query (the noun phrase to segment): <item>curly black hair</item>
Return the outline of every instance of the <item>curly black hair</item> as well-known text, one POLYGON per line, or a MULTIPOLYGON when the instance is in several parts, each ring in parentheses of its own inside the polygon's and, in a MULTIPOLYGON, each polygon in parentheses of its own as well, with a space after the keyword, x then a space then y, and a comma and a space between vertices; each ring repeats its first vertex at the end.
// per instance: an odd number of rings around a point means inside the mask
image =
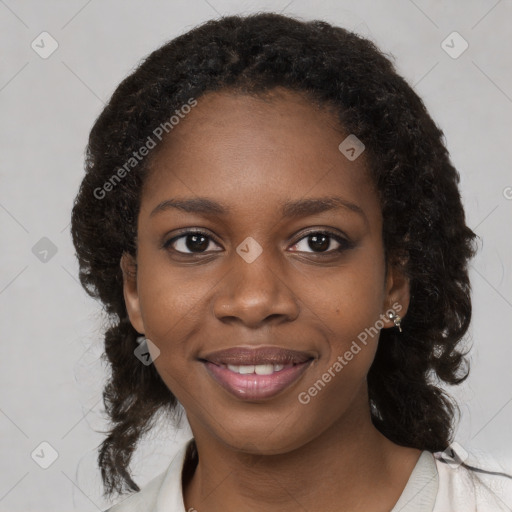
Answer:
POLYGON ((460 347, 471 320, 471 300, 467 264, 476 252, 474 232, 467 226, 458 186, 460 177, 450 160, 441 129, 433 122, 420 98, 396 70, 390 59, 372 42, 349 31, 322 21, 306 21, 269 12, 244 16, 231 16, 209 21, 157 48, 119 85, 92 128, 86 152, 86 171, 73 207, 71 232, 79 264, 79 278, 87 293, 100 300, 112 320, 105 333, 105 354, 112 371, 102 395, 111 426, 99 449, 98 461, 107 495, 140 490, 129 474, 129 463, 140 437, 151 428, 157 412, 174 413, 178 402, 152 365, 143 365, 134 355, 139 333, 131 326, 125 305, 120 261, 123 251, 136 256, 137 222, 142 188, 153 152, 137 160, 127 172, 125 164, 154 136, 155 128, 167 122, 172 114, 207 92, 224 89, 255 95, 281 87, 303 94, 312 101, 335 110, 341 126, 364 142, 369 171, 378 192, 383 219, 383 238, 386 261, 399 266, 409 279, 411 296, 408 311, 402 322, 403 333, 395 329, 382 329, 376 356, 367 376, 372 419, 378 430, 397 444, 433 452, 444 450, 452 441, 457 405, 440 386, 459 384, 468 376, 467 347, 460 347), (113 182, 112 178, 125 165, 122 179, 113 182))

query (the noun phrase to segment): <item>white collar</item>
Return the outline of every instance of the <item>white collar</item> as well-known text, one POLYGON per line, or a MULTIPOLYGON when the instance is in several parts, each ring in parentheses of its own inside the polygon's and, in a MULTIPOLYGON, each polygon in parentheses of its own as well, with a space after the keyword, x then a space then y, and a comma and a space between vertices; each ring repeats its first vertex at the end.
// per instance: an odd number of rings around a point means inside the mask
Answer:
POLYGON ((427 451, 423 451, 420 456, 397 503, 390 512, 433 512, 437 496, 439 484, 439 477, 435 460, 433 454, 427 451))
POLYGON ((182 487, 182 472, 188 447, 193 442, 193 437, 183 444, 174 457, 164 475, 163 481, 158 494, 154 512, 186 512, 184 502, 182 487))

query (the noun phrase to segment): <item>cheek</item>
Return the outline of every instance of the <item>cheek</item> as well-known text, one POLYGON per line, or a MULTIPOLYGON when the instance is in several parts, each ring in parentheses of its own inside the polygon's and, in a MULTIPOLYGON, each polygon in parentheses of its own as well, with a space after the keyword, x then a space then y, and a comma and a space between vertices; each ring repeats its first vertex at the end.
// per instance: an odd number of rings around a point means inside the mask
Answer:
POLYGON ((153 337, 156 343, 166 345, 176 339, 176 343, 194 327, 202 316, 199 311, 205 296, 214 285, 215 281, 210 282, 198 275, 197 269, 173 267, 163 258, 145 258, 145 254, 141 252, 139 259, 138 291, 142 317, 147 331, 145 335, 149 338, 153 337))
POLYGON ((159 349, 158 357, 154 358, 154 365, 161 378, 181 403, 187 403, 187 398, 196 385, 193 374, 196 363, 194 359, 195 353, 193 342, 208 336, 207 320, 208 310, 206 301, 219 281, 219 277, 210 270, 190 267, 173 267, 160 255, 156 256, 142 247, 139 252, 138 290, 141 313, 145 329, 145 334, 159 349))
POLYGON ((384 266, 378 265, 378 254, 368 256, 361 250, 352 258, 351 262, 332 270, 329 274, 305 280, 303 284, 303 296, 309 308, 322 319, 333 335, 338 334, 344 339, 356 337, 362 331, 374 325, 384 311, 382 310, 385 297, 385 285, 384 266))
POLYGON ((329 285, 323 288, 325 302, 315 301, 316 311, 321 312, 324 323, 324 332, 327 338, 323 346, 322 356, 318 361, 316 367, 299 391, 298 400, 314 417, 323 417, 322 421, 328 424, 336 419, 354 403, 366 404, 366 377, 374 359, 378 344, 380 330, 384 325, 380 317, 382 295, 376 292, 379 288, 371 273, 361 275, 355 272, 348 276, 344 276, 329 281, 329 285), (361 400, 355 400, 359 396, 361 400))
POLYGON ((355 264, 337 269, 330 279, 325 280, 321 285, 307 291, 314 308, 314 312, 318 314, 325 324, 328 338, 327 356, 322 365, 322 371, 333 366, 331 373, 338 375, 342 373, 348 378, 365 376, 375 356, 380 330, 383 326, 384 278, 384 268, 375 263, 377 255, 368 259, 362 254, 355 264))

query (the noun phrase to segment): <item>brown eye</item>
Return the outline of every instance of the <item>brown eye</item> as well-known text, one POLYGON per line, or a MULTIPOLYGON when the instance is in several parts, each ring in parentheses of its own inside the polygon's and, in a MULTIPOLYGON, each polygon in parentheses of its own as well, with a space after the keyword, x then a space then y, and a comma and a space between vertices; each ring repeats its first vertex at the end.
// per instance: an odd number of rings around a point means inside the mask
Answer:
POLYGON ((298 252, 311 252, 320 254, 325 253, 329 253, 340 252, 353 246, 350 242, 337 234, 327 231, 318 231, 309 233, 291 247, 301 247, 301 243, 303 247, 294 250, 298 252), (339 246, 332 248, 333 241, 339 246), (311 248, 311 251, 306 250, 311 248))
POLYGON ((205 233, 197 231, 188 231, 168 241, 164 244, 165 249, 171 247, 173 251, 184 254, 200 254, 205 252, 213 241, 213 239, 205 233))

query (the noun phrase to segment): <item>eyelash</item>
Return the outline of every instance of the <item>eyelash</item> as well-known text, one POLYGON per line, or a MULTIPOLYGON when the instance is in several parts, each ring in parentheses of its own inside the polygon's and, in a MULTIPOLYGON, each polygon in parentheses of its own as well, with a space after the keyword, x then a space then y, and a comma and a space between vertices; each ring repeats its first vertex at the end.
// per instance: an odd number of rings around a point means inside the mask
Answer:
MULTIPOLYGON (((346 250, 353 248, 355 246, 352 242, 336 233, 323 229, 307 232, 292 245, 293 247, 301 241, 313 235, 325 235, 333 239, 340 244, 339 248, 324 252, 309 252, 309 254, 314 254, 321 257, 322 256, 327 255, 331 256, 336 253, 341 253, 346 250)), ((219 245, 211 235, 204 231, 198 230, 187 230, 165 242, 162 247, 165 249, 170 250, 180 255, 191 256, 199 256, 207 252, 191 252, 189 253, 177 251, 170 246, 180 239, 190 235, 200 235, 210 240, 212 240, 219 245)), ((213 251, 217 253, 221 251, 213 251)))

